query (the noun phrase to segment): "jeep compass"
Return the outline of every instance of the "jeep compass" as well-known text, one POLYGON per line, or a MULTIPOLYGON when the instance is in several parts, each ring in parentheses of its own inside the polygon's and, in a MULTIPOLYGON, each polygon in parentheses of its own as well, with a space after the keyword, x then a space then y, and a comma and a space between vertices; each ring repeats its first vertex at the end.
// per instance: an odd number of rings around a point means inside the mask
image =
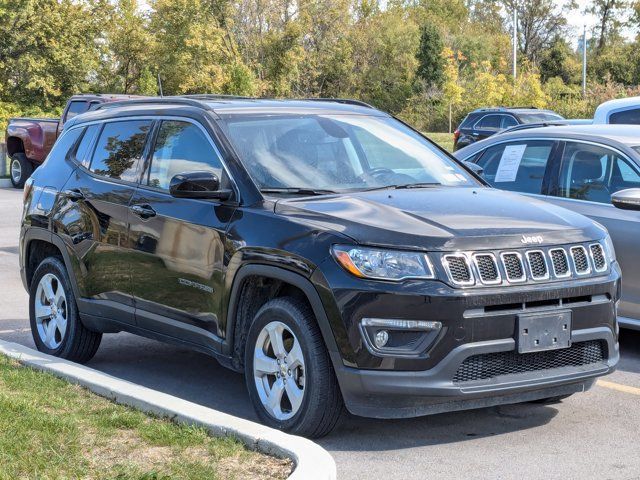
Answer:
POLYGON ((336 425, 344 408, 357 416, 396 418, 530 401, 554 401, 589 388, 597 377, 612 371, 618 360, 616 310, 621 274, 606 230, 586 217, 537 200, 490 188, 466 167, 405 124, 363 103, 346 100, 274 100, 198 96, 143 99, 107 104, 70 120, 42 167, 26 182, 20 248, 22 278, 29 295, 31 330, 39 351, 83 363, 95 354, 103 334, 124 331, 200 350, 245 376, 249 396, 261 421, 273 427, 314 438, 326 434, 336 425))

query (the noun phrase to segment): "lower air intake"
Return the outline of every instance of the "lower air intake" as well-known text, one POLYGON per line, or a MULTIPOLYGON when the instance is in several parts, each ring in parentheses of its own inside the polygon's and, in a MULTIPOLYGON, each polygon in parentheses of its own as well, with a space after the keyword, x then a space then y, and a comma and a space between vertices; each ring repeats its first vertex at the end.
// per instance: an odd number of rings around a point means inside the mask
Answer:
POLYGON ((601 341, 576 342, 570 348, 521 354, 515 351, 491 353, 472 356, 464 360, 458 369, 453 379, 453 383, 460 383, 485 380, 504 375, 520 374, 530 372, 535 372, 564 367, 577 367, 602 364, 606 360, 607 350, 605 342, 601 341))

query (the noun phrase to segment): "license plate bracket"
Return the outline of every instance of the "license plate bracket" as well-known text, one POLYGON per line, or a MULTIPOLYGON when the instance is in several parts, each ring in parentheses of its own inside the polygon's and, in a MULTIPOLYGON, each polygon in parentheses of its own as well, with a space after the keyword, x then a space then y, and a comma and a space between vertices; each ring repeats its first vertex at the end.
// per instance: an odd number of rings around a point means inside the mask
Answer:
POLYGON ((527 314, 517 316, 518 334, 517 342, 519 354, 526 353, 567 348, 571 346, 571 311, 560 311, 562 312, 527 314))

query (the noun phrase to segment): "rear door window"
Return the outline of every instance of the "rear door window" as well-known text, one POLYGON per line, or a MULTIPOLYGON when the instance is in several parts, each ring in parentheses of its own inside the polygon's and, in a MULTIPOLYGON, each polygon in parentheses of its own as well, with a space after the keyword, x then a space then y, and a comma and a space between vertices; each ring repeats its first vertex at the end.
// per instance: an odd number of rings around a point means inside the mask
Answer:
POLYGON ((536 194, 541 194, 544 177, 554 144, 554 140, 525 140, 521 141, 504 143, 487 148, 477 162, 484 170, 483 176, 491 185, 504 190, 536 194))
POLYGON ((611 203, 611 194, 623 189, 640 187, 640 170, 636 164, 617 152, 604 146, 574 142, 567 142, 562 157, 560 172, 558 196, 568 198, 591 201, 601 203, 611 203))
POLYGON ((137 172, 144 149, 146 139, 152 124, 151 120, 132 120, 106 123, 98 139, 89 170, 97 174, 115 179, 133 182, 137 181, 137 172))
POLYGON ((640 108, 636 108, 617 112, 611 114, 609 118, 609 124, 640 124, 640 108))
POLYGON ((503 115, 502 117, 501 128, 504 129, 512 127, 518 125, 518 123, 515 118, 510 115, 503 115))
POLYGON ((476 123, 475 128, 483 130, 500 130, 503 115, 486 115, 476 123))

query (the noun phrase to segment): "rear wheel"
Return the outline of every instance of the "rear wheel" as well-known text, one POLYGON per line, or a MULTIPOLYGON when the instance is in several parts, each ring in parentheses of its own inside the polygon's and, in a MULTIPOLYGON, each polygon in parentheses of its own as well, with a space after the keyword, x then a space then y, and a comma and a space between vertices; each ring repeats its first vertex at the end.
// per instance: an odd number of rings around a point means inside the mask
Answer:
POLYGON ((305 303, 293 298, 283 297, 269 301, 258 311, 250 328, 245 351, 245 377, 251 400, 258 416, 263 423, 278 429, 313 438, 324 436, 333 429, 343 410, 343 402, 327 350, 312 311, 305 303))
POLYGON ((65 266, 58 257, 49 257, 39 265, 34 275, 30 289, 30 320, 33 339, 39 351, 76 362, 84 363, 90 360, 95 354, 100 344, 102 335, 86 329, 80 320, 75 298, 65 266))
POLYGON ((10 165, 10 176, 12 184, 15 188, 22 188, 27 179, 30 177, 34 170, 34 166, 24 153, 19 152, 12 155, 10 165))

